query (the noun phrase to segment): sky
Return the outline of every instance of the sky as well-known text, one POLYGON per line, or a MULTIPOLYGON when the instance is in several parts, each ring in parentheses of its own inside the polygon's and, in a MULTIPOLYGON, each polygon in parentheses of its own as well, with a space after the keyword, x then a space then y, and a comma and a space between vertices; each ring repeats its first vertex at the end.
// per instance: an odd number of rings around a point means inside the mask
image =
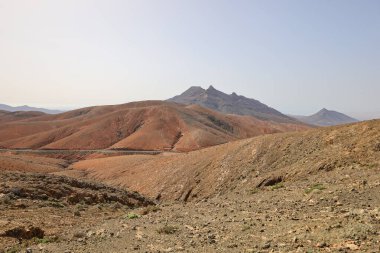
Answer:
POLYGON ((380 0, 260 0, 187 0, 106 0, 45 0, 0 0, 0 103, 66 109, 94 105, 126 103, 132 101, 169 98, 182 92, 191 86, 214 87, 229 94, 233 92, 256 99, 287 114, 309 115, 324 107, 346 113, 361 119, 380 117, 380 0))

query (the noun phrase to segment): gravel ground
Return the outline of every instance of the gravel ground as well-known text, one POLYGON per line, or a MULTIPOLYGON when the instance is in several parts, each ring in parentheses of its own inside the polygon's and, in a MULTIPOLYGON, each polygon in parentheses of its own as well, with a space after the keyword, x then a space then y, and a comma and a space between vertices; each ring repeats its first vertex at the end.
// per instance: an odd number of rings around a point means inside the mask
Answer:
POLYGON ((327 173, 324 178, 312 176, 306 180, 297 182, 287 182, 240 192, 236 189, 229 194, 187 203, 181 202, 165 202, 156 206, 131 208, 117 203, 99 203, 67 205, 62 207, 47 205, 47 200, 32 200, 28 198, 15 199, 11 204, 2 204, 0 214, 2 227, 37 226, 45 231, 44 239, 22 240, 21 245, 17 239, 3 237, 1 243, 6 244, 5 252, 26 252, 27 247, 34 252, 222 252, 380 252, 380 169, 364 169, 360 171, 355 170, 327 173))

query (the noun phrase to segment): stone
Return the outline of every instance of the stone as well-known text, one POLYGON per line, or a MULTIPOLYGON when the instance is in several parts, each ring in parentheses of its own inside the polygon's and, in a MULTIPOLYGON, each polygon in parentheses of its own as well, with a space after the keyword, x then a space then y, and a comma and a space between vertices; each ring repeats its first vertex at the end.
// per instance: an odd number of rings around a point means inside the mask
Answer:
POLYGON ((324 248, 328 246, 327 245, 326 242, 321 242, 317 244, 316 247, 320 248, 324 248))

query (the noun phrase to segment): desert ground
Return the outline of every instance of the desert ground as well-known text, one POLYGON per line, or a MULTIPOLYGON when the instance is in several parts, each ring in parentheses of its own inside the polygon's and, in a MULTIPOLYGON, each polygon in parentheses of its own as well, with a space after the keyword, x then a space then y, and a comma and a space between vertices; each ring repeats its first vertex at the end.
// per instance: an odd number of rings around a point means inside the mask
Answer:
POLYGON ((272 134, 232 142, 186 153, 165 152, 157 155, 144 155, 53 157, 6 152, 0 154, 0 221, 1 227, 0 248, 4 252, 267 252, 380 252, 380 119, 354 124, 296 132, 272 134))

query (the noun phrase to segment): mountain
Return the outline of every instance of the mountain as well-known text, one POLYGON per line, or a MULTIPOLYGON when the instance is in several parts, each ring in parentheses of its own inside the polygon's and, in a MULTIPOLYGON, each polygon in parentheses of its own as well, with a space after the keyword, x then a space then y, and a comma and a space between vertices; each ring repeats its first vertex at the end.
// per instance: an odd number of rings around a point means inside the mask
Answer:
POLYGON ((280 123, 264 121, 250 116, 232 115, 227 115, 196 105, 186 105, 169 102, 157 101, 143 101, 119 105, 100 106, 84 108, 54 115, 48 115, 10 122, 0 124, 0 147, 13 148, 48 149, 117 149, 140 150, 162 150, 185 151, 194 150, 244 138, 265 134, 307 129, 308 127, 302 124, 280 123))
POLYGON ((294 117, 300 121, 301 121, 308 124, 319 126, 331 126, 351 123, 358 122, 358 120, 348 116, 342 113, 330 110, 323 108, 323 109, 316 113, 310 116, 292 116, 294 117))
POLYGON ((250 115, 262 120, 284 123, 300 123, 296 120, 287 116, 276 110, 254 99, 247 98, 233 93, 229 95, 217 90, 212 85, 207 89, 193 86, 180 95, 179 95, 167 100, 169 101, 188 105, 191 104, 196 104, 224 113, 242 115, 250 115))
POLYGON ((12 112, 21 111, 35 111, 42 112, 48 114, 55 114, 62 113, 62 111, 56 110, 46 109, 42 108, 30 107, 26 105, 22 106, 13 107, 5 104, 0 104, 0 110, 12 112))

